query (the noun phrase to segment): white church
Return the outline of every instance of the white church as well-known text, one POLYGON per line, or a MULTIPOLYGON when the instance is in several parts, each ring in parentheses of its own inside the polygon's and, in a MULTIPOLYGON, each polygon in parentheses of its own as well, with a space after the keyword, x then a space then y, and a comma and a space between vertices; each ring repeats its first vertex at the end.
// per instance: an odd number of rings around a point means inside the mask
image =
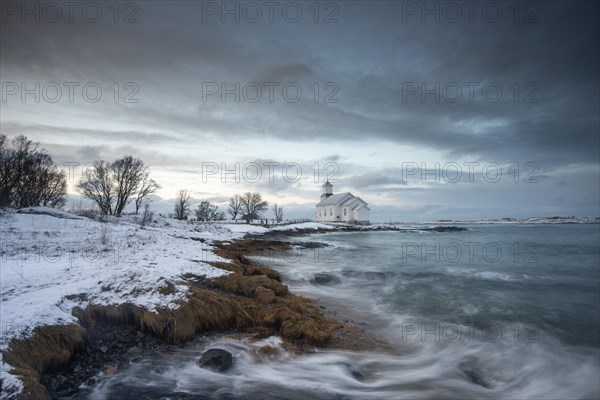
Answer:
POLYGON ((337 222, 361 224, 369 224, 369 216, 370 210, 367 203, 360 198, 348 192, 333 195, 333 185, 327 181, 323 186, 323 192, 321 196, 321 201, 316 205, 317 209, 317 222, 337 222))

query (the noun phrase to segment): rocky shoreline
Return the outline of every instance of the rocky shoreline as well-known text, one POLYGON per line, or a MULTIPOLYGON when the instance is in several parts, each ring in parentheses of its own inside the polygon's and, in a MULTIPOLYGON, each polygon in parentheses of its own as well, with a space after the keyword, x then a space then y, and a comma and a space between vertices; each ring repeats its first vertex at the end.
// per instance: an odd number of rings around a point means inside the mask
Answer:
POLYGON ((41 376, 41 382, 48 390, 51 399, 68 399, 79 392, 79 388, 82 384, 90 386, 96 383, 95 377, 99 372, 110 376, 147 351, 160 351, 171 345, 166 344, 154 336, 139 330, 133 325, 119 326, 107 323, 98 323, 87 329, 87 338, 85 347, 80 351, 74 354, 67 366, 59 371, 49 372, 41 376))
POLYGON ((341 224, 336 225, 334 229, 325 229, 321 228, 313 229, 307 229, 297 228, 293 230, 286 230, 282 231, 274 230, 268 232, 256 234, 248 234, 245 238, 264 240, 264 239, 285 240, 290 237, 303 236, 314 234, 320 234, 346 232, 382 232, 386 231, 393 232, 412 232, 416 231, 445 233, 446 232, 454 232, 467 231, 468 229, 463 227, 442 225, 430 227, 421 227, 417 229, 400 227, 389 225, 351 225, 341 224))
POLYGON ((90 387, 96 383, 94 377, 101 373, 107 375, 114 374, 147 352, 160 352, 168 350, 198 336, 206 335, 240 333, 262 338, 272 335, 280 336, 288 348, 297 353, 313 351, 315 347, 350 349, 355 350, 385 348, 386 344, 357 324, 350 321, 341 322, 311 300, 290 293, 277 272, 247 258, 268 251, 286 251, 295 246, 322 246, 317 242, 295 243, 273 240, 264 235, 260 239, 256 238, 213 242, 215 253, 231 262, 211 262, 213 266, 228 270, 231 274, 213 280, 190 274, 183 276, 192 293, 192 298, 177 316, 166 310, 155 315, 126 304, 116 307, 99 307, 89 306, 85 309, 75 308, 74 312, 85 332, 74 342, 69 344, 69 334, 46 335, 43 328, 27 343, 15 347, 14 354, 7 354, 6 360, 12 360, 32 378, 25 381, 25 389, 19 398, 32 398, 69 399, 77 396, 80 387, 90 387), (37 362, 27 357, 27 349, 34 346, 39 349, 44 346, 44 339, 64 344, 55 349, 62 357, 57 362, 51 353, 47 362, 37 362), (189 326, 184 326, 191 319, 200 319, 189 326))

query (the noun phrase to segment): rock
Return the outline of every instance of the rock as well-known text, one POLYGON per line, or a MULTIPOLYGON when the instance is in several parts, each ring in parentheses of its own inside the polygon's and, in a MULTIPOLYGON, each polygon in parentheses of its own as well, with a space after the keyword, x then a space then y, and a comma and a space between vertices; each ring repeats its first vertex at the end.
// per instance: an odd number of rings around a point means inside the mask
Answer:
POLYGON ((492 386, 487 382, 485 380, 480 374, 472 370, 466 370, 462 372, 465 374, 469 381, 473 383, 488 389, 492 386))
POLYGON ((115 338, 113 333, 102 333, 98 335, 100 340, 101 340, 109 342, 113 340, 115 338))
POLYGON ((109 351, 108 350, 107 346, 101 346, 100 349, 101 352, 105 354, 109 351))
POLYGON ((78 388, 70 385, 61 385, 56 392, 56 397, 63 397, 70 396, 78 392, 78 388))
POLYGON ((53 377, 54 378, 51 378, 48 385, 48 389, 53 392, 56 392, 60 384, 57 378, 53 377))
POLYGON ((385 280, 389 278, 394 276, 394 274, 385 272, 377 271, 365 271, 347 270, 343 270, 341 274, 347 277, 368 280, 385 280))
POLYGON ((360 381, 364 381, 366 379, 365 378, 361 371, 357 368, 347 363, 343 363, 344 365, 356 380, 360 381))
POLYGON ((132 346, 134 347, 130 347, 127 351, 127 353, 132 354, 141 354, 141 348, 137 346, 132 346))
POLYGON ((217 370, 221 372, 228 370, 232 365, 233 361, 232 354, 226 350, 220 349, 210 349, 204 352, 198 362, 201 367, 208 367, 212 369, 217 370))
POLYGON ((336 276, 331 274, 325 273, 316 273, 311 280, 311 283, 319 285, 327 285, 340 284, 341 280, 336 276))
POLYGON ((429 228, 425 228, 424 230, 432 231, 437 232, 453 232, 466 231, 467 229, 462 227, 450 226, 435 226, 437 227, 429 228))
POLYGON ((292 245, 297 246, 303 248, 309 249, 322 248, 328 247, 330 246, 326 243, 318 242, 293 242, 292 245))
POLYGON ((360 381, 364 381, 366 379, 360 370, 351 368, 350 371, 352 375, 356 380, 360 381))
POLYGON ((273 358, 279 355, 279 351, 274 347, 270 345, 266 345, 259 348, 258 351, 259 354, 266 356, 270 358, 273 358))

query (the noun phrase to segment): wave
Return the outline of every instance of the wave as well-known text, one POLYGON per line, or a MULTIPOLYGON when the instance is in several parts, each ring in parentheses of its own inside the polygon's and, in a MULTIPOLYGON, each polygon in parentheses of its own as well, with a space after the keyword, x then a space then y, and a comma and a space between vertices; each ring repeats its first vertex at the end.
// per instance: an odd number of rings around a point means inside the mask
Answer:
POLYGON ((95 400, 131 398, 132 394, 152 392, 156 395, 140 397, 145 399, 190 398, 203 395, 208 399, 278 399, 282 400, 311 399, 454 399, 459 398, 470 399, 543 398, 552 399, 597 397, 599 391, 597 377, 598 372, 597 353, 586 353, 581 349, 559 346, 474 343, 470 345, 442 342, 404 343, 398 353, 358 352, 335 350, 321 350, 306 354, 296 354, 286 350, 279 339, 273 338, 257 342, 224 338, 206 343, 193 343, 166 355, 153 355, 133 363, 124 371, 113 376, 101 376, 93 391, 86 396, 95 400), (220 373, 198 367, 197 360, 206 349, 216 347, 232 352, 234 361, 233 368, 225 373, 220 373), (267 352, 260 352, 266 346, 272 348, 267 352))

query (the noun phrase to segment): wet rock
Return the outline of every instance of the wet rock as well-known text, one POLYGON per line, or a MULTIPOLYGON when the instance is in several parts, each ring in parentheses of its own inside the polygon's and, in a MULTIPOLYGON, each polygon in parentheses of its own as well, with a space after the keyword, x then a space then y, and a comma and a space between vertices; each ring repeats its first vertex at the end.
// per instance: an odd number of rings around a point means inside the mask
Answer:
POLYGON ((437 232, 451 232, 466 231, 467 229, 462 227, 452 226, 435 226, 437 227, 429 228, 425 228, 422 230, 437 232))
POLYGON ((492 386, 487 382, 485 380, 479 373, 473 370, 465 370, 463 372, 469 381, 473 383, 474 384, 481 386, 488 389, 492 386))
POLYGON ((354 378, 359 381, 364 381, 365 379, 365 378, 361 371, 355 368, 352 368, 351 366, 350 371, 351 373, 354 378))
POLYGON ((351 373, 356 380, 360 381, 364 381, 365 379, 365 378, 361 371, 357 370, 351 370, 351 373))
POLYGON ((114 334, 109 332, 110 333, 100 333, 98 336, 100 340, 108 342, 109 342, 115 339, 114 334))
POLYGON ((270 345, 266 345, 259 348, 258 351, 259 354, 266 356, 270 358, 273 358, 279 355, 279 351, 274 347, 270 345))
POLYGON ((72 359, 66 367, 60 371, 52 372, 43 375, 41 381, 49 391, 51 398, 55 399, 64 398, 70 398, 73 386, 78 392, 81 383, 86 382, 89 387, 96 383, 93 377, 97 374, 102 372, 107 375, 112 375, 120 368, 126 366, 130 360, 140 356, 144 349, 168 349, 169 345, 164 344, 157 338, 143 332, 139 333, 135 326, 117 326, 99 322, 88 328, 88 342, 86 348, 74 354, 72 359), (127 352, 133 347, 132 353, 127 352))
POLYGON ((57 378, 54 377, 50 379, 47 385, 48 389, 53 392, 56 392, 60 384, 57 378))
POLYGON ((394 276, 393 273, 378 271, 363 271, 349 270, 345 270, 341 273, 347 277, 368 280, 385 280, 394 276))
POLYGON ((292 245, 307 249, 322 248, 328 247, 330 246, 326 243, 318 242, 293 242, 292 245))
POLYGON ((134 347, 130 347, 127 351, 127 353, 132 354, 141 354, 141 348, 137 346, 132 346, 134 347))
POLYGON ((344 365, 355 379, 359 381, 363 381, 366 379, 365 378, 361 371, 356 367, 352 365, 345 363, 344 364, 344 365))
POLYGON ((133 341, 133 339, 132 337, 128 335, 124 335, 124 336, 119 337, 119 341, 123 342, 124 343, 128 343, 133 341))
POLYGON ((201 367, 208 367, 212 369, 217 370, 221 372, 228 370, 232 366, 233 362, 232 354, 226 350, 220 349, 210 349, 204 352, 198 362, 201 367))
POLYGON ((319 285, 331 285, 340 284, 341 280, 336 276, 331 274, 325 273, 316 273, 311 280, 311 283, 319 285))
POLYGON ((78 388, 74 386, 65 384, 65 385, 60 386, 57 390, 55 396, 59 398, 73 395, 78 392, 78 388))

